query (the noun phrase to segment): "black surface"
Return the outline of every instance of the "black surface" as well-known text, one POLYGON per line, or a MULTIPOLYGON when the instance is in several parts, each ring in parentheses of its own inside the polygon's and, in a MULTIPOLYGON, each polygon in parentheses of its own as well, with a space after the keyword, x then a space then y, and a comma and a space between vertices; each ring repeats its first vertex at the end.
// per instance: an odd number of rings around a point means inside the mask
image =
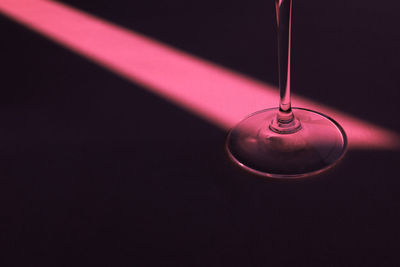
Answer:
MULTIPOLYGON (((15 23, 0 16, 0 29, 4 37, 0 43, 2 83, 0 97, 1 144, 0 148, 1 266, 398 266, 400 187, 398 171, 399 152, 365 150, 351 150, 340 165, 326 173, 309 180, 288 182, 260 179, 237 168, 227 159, 223 147, 226 133, 159 98, 15 23)), ((295 2, 294 47, 295 89, 301 94, 400 132, 398 120, 392 117, 399 114, 397 64, 400 60, 395 1, 382 6, 359 0, 342 2, 316 0, 295 2)), ((182 1, 149 1, 141 4, 118 1, 71 1, 64 2, 213 61, 271 83, 276 82, 273 20, 273 4, 266 1, 240 3, 203 1, 195 4, 182 1)))

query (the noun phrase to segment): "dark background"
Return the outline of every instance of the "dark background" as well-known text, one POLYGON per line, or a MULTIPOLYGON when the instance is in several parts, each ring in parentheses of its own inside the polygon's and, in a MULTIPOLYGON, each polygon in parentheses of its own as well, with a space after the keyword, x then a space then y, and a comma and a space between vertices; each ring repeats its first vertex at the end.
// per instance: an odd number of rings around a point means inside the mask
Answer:
MULTIPOLYGON (((205 121, 129 82, 0 15, 0 59, 1 86, 0 97, 0 231, 1 244, 0 262, 4 266, 399 266, 400 210, 399 151, 350 150, 340 164, 328 172, 308 180, 286 182, 260 178, 240 170, 228 160, 223 148, 226 133, 205 121)), ((400 82, 398 71, 400 40, 398 16, 399 2, 394 0, 382 2, 357 0, 337 1, 294 1, 293 46, 294 92, 400 133, 398 102, 400 82)), ((191 53, 271 84, 277 84, 274 1, 214 1, 152 0, 144 2, 126 1, 99 1, 65 0, 68 4, 191 53)))

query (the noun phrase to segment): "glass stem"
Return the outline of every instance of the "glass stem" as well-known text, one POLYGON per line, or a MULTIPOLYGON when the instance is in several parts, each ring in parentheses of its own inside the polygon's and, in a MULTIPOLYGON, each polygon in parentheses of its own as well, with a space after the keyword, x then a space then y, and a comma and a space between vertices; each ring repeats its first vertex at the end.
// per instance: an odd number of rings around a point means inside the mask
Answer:
POLYGON ((270 126, 271 130, 280 133, 293 133, 298 131, 301 127, 300 123, 294 116, 291 106, 290 83, 291 77, 291 30, 292 8, 292 0, 275 0, 278 38, 278 53, 279 75, 279 81, 280 99, 279 110, 276 119, 271 122, 270 126))

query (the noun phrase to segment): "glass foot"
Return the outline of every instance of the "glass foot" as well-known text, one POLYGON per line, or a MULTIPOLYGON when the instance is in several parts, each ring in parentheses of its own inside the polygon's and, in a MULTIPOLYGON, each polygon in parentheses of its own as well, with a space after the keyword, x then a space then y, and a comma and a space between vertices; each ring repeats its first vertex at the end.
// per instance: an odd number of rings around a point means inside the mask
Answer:
POLYGON ((229 132, 226 144, 226 148, 231 158, 235 162, 248 171, 261 175, 276 178, 301 178, 319 173, 331 167, 343 157, 347 147, 347 139, 344 131, 341 126, 332 119, 324 115, 314 111, 300 108, 293 108, 293 112, 296 118, 300 121, 301 127, 297 132, 284 134, 278 133, 270 128, 270 124, 276 117, 278 110, 277 108, 272 108, 259 111, 250 115, 239 123, 229 132))

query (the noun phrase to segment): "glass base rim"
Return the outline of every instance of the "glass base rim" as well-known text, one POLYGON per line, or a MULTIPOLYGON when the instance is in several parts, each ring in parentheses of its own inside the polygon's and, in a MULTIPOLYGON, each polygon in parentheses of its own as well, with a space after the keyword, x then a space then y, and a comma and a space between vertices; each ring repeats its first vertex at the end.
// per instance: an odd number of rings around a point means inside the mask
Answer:
POLYGON ((343 140, 343 147, 341 155, 332 163, 322 168, 312 171, 294 174, 283 174, 261 171, 251 167, 247 166, 238 159, 232 153, 229 148, 229 143, 233 130, 244 121, 258 114, 263 113, 270 111, 276 111, 280 108, 275 107, 261 110, 254 112, 248 115, 229 130, 226 140, 225 145, 225 149, 230 159, 237 165, 248 172, 259 176, 276 179, 284 179, 289 180, 306 178, 318 175, 331 169, 337 165, 344 157, 348 149, 348 145, 347 136, 343 128, 340 124, 330 117, 320 112, 305 108, 297 107, 293 107, 294 112, 297 110, 314 113, 328 120, 337 127, 342 136, 343 140))

